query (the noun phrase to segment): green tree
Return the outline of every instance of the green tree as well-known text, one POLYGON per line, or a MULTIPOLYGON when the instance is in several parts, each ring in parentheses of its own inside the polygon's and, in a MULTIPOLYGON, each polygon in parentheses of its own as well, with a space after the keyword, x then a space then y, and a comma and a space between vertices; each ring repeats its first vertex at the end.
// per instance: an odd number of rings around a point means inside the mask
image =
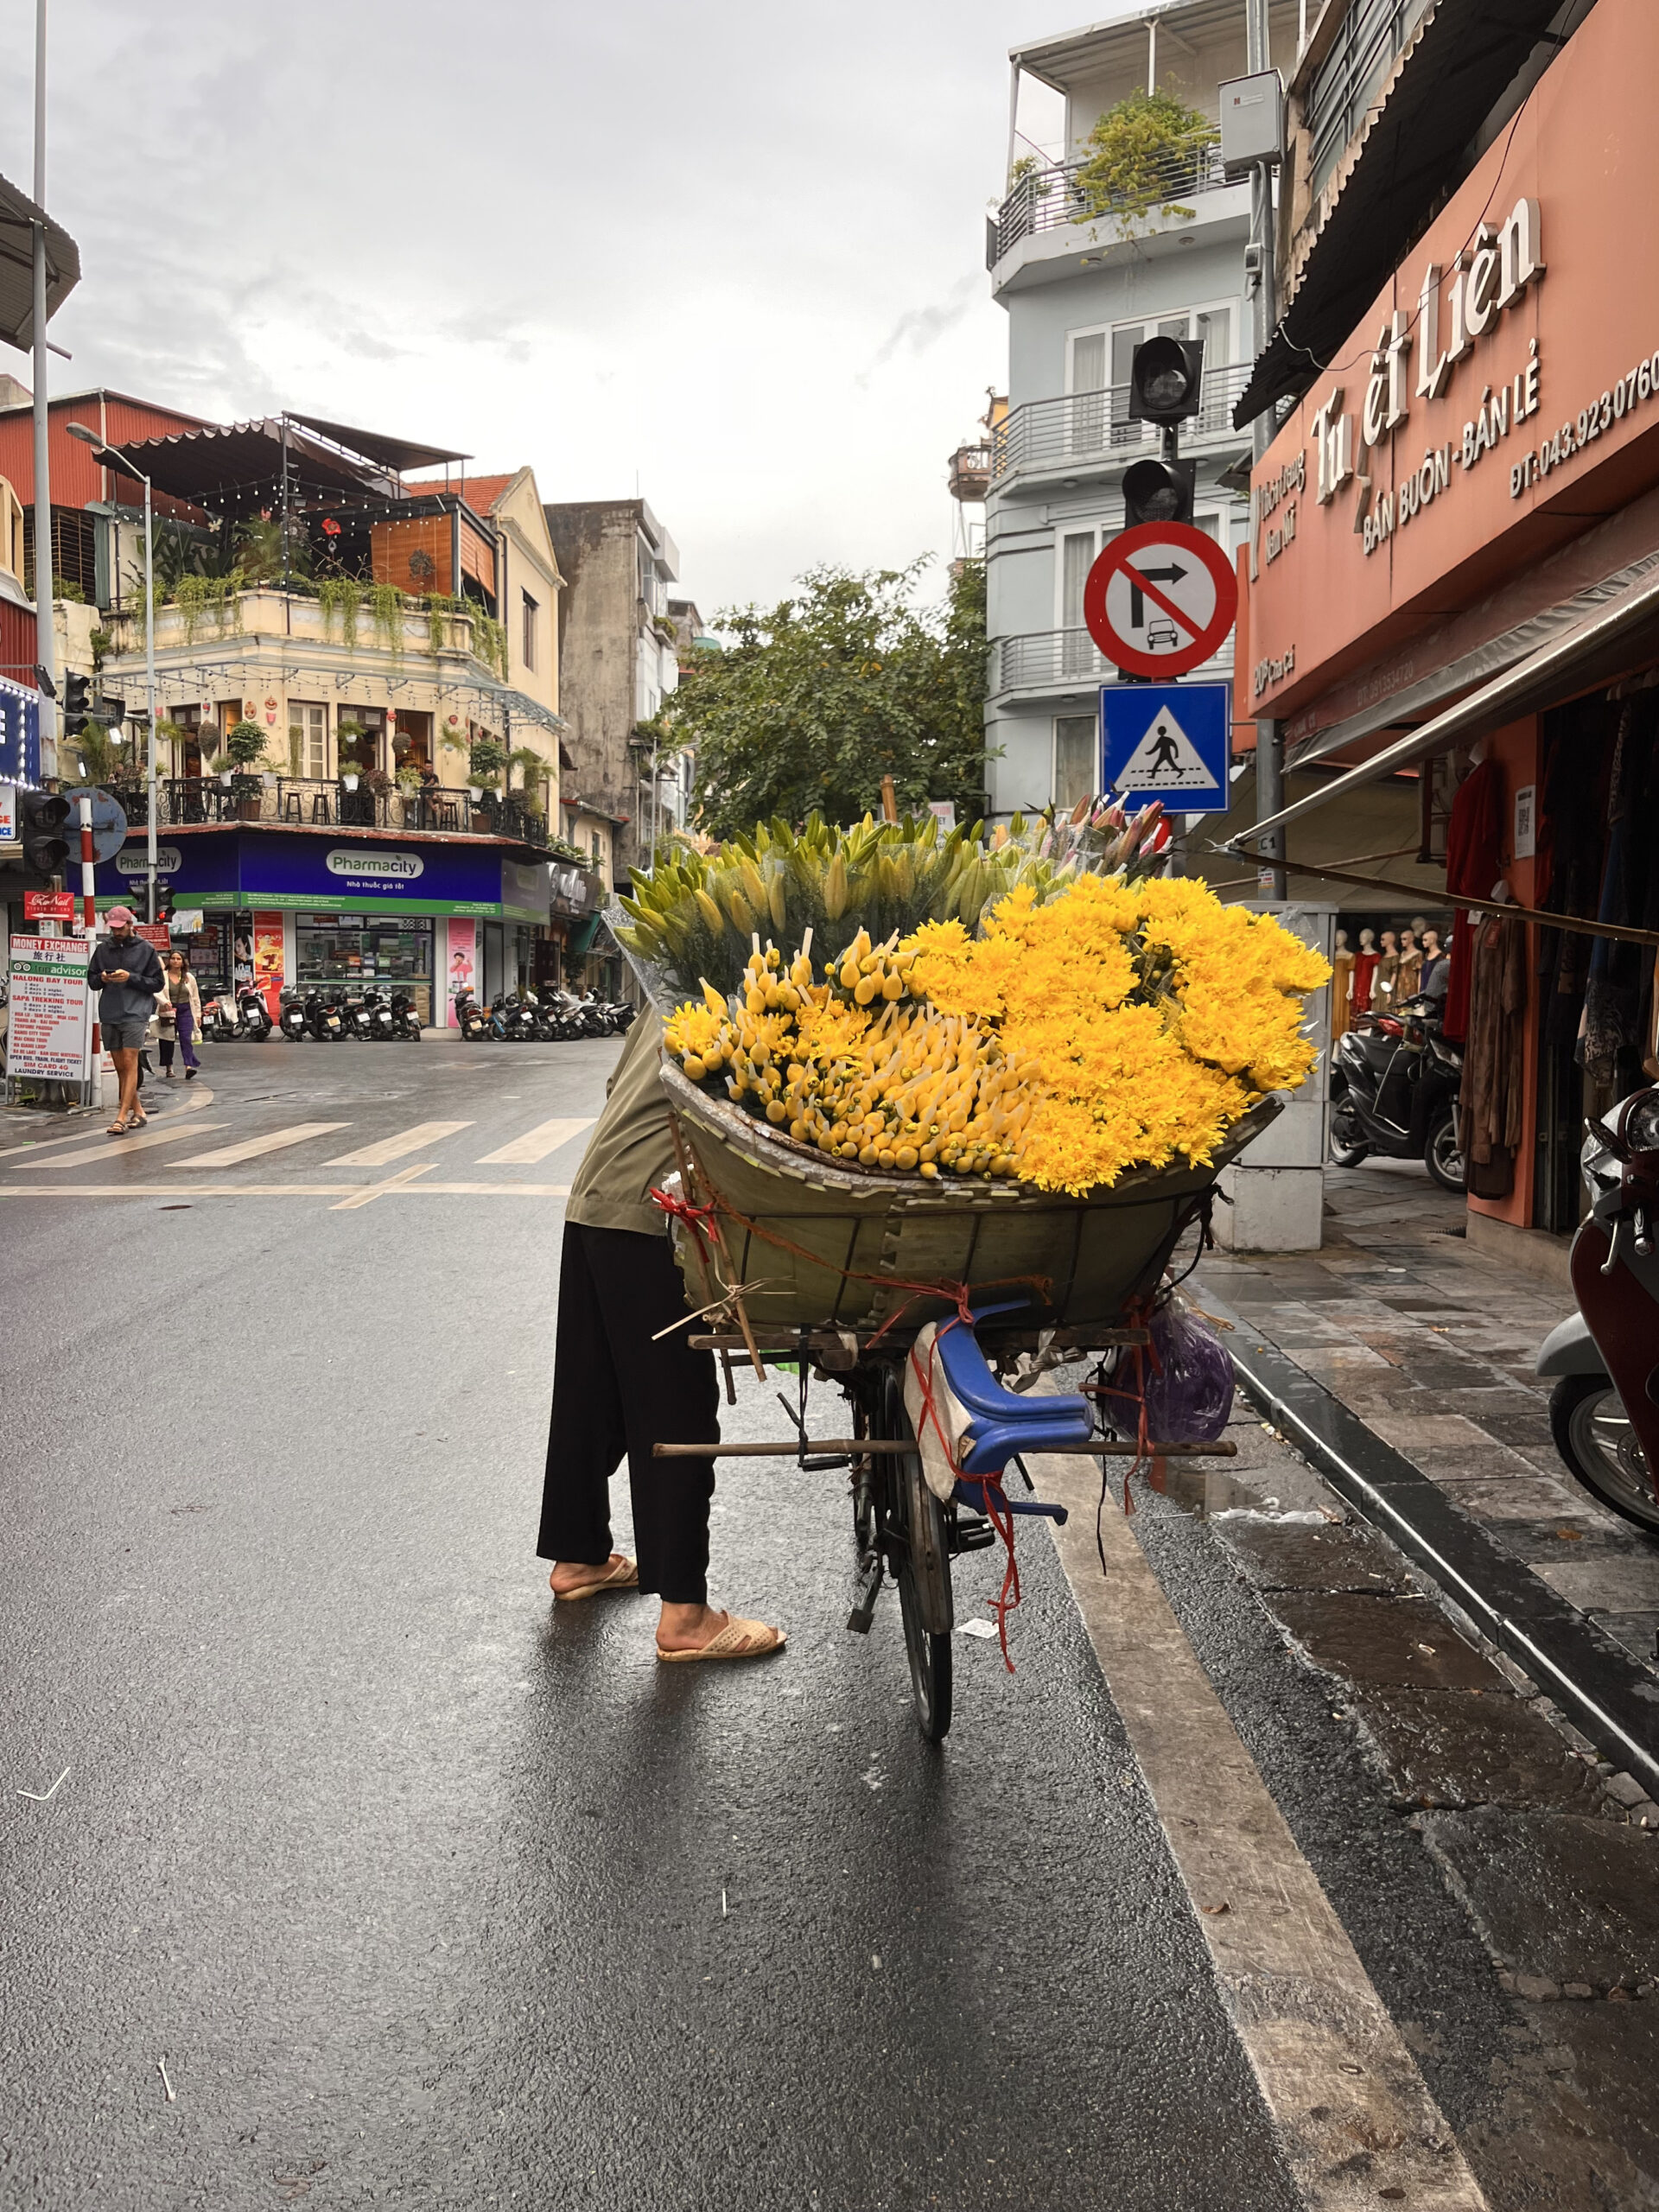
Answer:
POLYGON ((653 728, 664 750, 693 748, 699 826, 715 836, 733 836, 777 816, 798 824, 815 809, 833 823, 847 823, 880 809, 882 778, 892 775, 899 808, 917 810, 930 799, 951 799, 967 818, 981 812, 984 786, 985 586, 982 562, 955 563, 944 606, 918 609, 911 599, 922 560, 904 569, 856 573, 827 565, 802 576, 797 594, 766 611, 751 606, 721 611, 715 625, 734 640, 726 650, 698 649, 653 728))

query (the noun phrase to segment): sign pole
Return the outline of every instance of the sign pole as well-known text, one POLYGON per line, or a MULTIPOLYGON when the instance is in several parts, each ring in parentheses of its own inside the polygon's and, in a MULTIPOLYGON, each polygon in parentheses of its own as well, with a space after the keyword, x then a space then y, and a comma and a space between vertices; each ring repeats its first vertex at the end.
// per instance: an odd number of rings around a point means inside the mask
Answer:
MULTIPOLYGON (((1259 359, 1273 335, 1276 286, 1272 179, 1269 164, 1263 160, 1254 165, 1251 180, 1251 241, 1256 263, 1252 277, 1255 353, 1259 359)), ((1256 721, 1255 779, 1256 821, 1268 820, 1284 807, 1282 724, 1273 718, 1256 721)), ((1287 898, 1283 826, 1268 831, 1256 841, 1258 890, 1263 897, 1282 901, 1287 898)), ((1271 69, 1268 0, 1247 0, 1247 68, 1255 73, 1271 69)), ((1253 459, 1259 465, 1275 435, 1273 410, 1268 406, 1256 414, 1252 424, 1253 459)), ((1257 495, 1251 490, 1251 575, 1254 579, 1256 561, 1257 495)))

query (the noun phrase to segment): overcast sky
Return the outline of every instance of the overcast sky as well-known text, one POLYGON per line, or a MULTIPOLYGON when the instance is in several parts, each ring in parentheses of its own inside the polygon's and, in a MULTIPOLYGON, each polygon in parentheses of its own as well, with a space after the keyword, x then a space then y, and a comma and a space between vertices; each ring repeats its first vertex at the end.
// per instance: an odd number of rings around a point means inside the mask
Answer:
MULTIPOLYGON (((645 495, 682 548, 682 586, 702 607, 775 597, 816 561, 891 566, 953 544, 944 462, 1006 376, 1006 321, 987 296, 982 217, 1003 181, 1009 45, 1088 17, 1060 0, 846 0, 833 9, 785 0, 289 0, 281 7, 200 0, 50 0, 48 206, 80 245, 83 282, 51 327, 74 361, 54 361, 54 391, 102 384, 223 420, 294 407, 474 451, 480 472, 531 463, 544 499, 645 495)), ((32 175, 32 7, 13 0, 0 30, 3 171, 27 190, 32 175)), ((29 380, 28 359, 8 353, 0 365, 29 380)))

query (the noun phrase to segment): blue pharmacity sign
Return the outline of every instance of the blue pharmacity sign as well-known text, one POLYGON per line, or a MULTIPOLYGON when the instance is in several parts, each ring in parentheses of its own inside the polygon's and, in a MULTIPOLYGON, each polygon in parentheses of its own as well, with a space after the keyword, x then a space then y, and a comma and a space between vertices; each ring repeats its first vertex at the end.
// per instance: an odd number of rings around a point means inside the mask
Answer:
MULTIPOLYGON (((440 915, 509 916, 544 923, 549 909, 547 865, 503 859, 499 848, 410 841, 406 844, 347 842, 339 837, 261 834, 257 830, 167 833, 157 850, 161 873, 175 905, 440 915)), ((146 864, 143 842, 130 839, 112 864, 124 877, 142 876, 146 864)))

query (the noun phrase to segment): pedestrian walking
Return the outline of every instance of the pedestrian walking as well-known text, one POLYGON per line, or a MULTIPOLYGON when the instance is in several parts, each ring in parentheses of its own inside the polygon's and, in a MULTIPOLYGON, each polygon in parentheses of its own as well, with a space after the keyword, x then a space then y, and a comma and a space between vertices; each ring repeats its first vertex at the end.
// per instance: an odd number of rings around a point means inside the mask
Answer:
POLYGON ((554 1562, 550 1581, 556 1598, 568 1602, 606 1592, 636 1588, 658 1596, 658 1657, 671 1662, 750 1658, 779 1649, 783 1630, 708 1605, 709 1511, 715 1482, 713 1459, 655 1459, 657 1440, 718 1443, 718 1389, 712 1356, 687 1344, 687 1308, 664 1213, 649 1197, 676 1167, 666 1094, 660 1081, 662 1023, 648 1012, 632 1026, 567 1203, 558 1308, 554 1389, 537 1553, 554 1562), (626 1455, 639 1562, 612 1551, 608 1484, 626 1455))
POLYGON ((173 1080, 175 1043, 178 1047, 186 1082, 194 1078, 200 1066, 194 1048, 194 1039, 201 1021, 199 988, 186 953, 175 948, 164 962, 164 990, 160 1009, 159 1052, 163 1077, 173 1080))
POLYGON ((96 944, 86 970, 88 989, 99 991, 99 1017, 104 1046, 111 1053, 120 1084, 118 1110, 108 1133, 119 1135, 148 1120, 138 1101, 139 1056, 163 985, 162 967, 154 948, 137 935, 136 916, 125 906, 117 906, 108 914, 109 934, 96 944))

